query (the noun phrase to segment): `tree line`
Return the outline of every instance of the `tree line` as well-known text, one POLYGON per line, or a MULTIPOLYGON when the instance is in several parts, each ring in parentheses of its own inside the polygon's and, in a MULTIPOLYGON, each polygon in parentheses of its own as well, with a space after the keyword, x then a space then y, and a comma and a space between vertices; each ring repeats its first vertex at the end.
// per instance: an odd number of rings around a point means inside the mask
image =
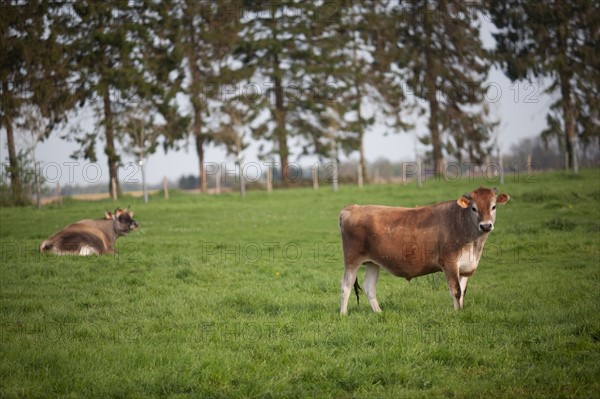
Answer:
POLYGON ((480 163, 492 152, 492 131, 499 121, 493 120, 486 102, 485 80, 492 65, 499 65, 512 81, 544 77, 552 83, 546 90, 557 98, 547 117, 548 127, 542 134, 546 140, 555 139, 566 154, 564 167, 578 173, 578 147, 598 140, 600 64, 596 46, 600 37, 600 5, 593 0, 565 1, 487 0, 469 2, 420 0, 401 1, 365 0, 342 1, 252 0, 194 1, 190 0, 14 1, 0 3, 0 65, 1 99, 0 128, 6 131, 12 203, 23 203, 22 177, 15 142, 16 129, 29 129, 37 141, 61 132, 64 139, 79 143, 74 157, 96 161, 96 144, 102 142, 108 161, 110 191, 121 194, 117 172, 124 150, 142 161, 160 145, 175 152, 187 141, 192 139, 197 154, 201 191, 207 191, 204 150, 208 143, 218 143, 240 159, 250 140, 261 140, 261 156, 278 161, 283 186, 289 180, 287 174, 291 147, 299 148, 302 155, 316 155, 322 159, 338 157, 340 153, 358 152, 363 175, 367 177, 363 138, 373 124, 382 123, 393 134, 412 129, 407 116, 417 112, 427 119, 428 134, 419 138, 430 150, 426 156, 439 174, 448 158, 480 163), (495 24, 496 49, 486 51, 479 37, 483 17, 495 24), (93 111, 95 124, 91 130, 72 123, 83 110, 93 111))

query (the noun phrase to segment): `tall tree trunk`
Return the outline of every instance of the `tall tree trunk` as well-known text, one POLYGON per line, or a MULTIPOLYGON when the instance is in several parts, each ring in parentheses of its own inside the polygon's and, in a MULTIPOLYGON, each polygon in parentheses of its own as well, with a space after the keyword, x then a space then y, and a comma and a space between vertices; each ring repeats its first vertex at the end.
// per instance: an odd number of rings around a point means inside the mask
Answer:
MULTIPOLYGON (((196 148, 198 160, 200 187, 202 193, 207 193, 207 179, 205 171, 204 156, 204 138, 201 132, 200 124, 200 120, 195 117, 194 122, 194 133, 196 148)), ((219 179, 219 176, 215 177, 219 179)))
POLYGON ((21 173, 20 166, 18 162, 14 137, 13 124, 11 112, 12 106, 7 80, 2 80, 2 89, 4 97, 2 100, 2 104, 4 108, 4 119, 3 124, 5 127, 7 135, 7 143, 9 158, 9 170, 11 185, 12 202, 16 205, 21 205, 25 203, 22 190, 21 173))
POLYGON ((207 193, 207 180, 205 167, 204 150, 204 146, 206 138, 202 133, 202 100, 201 94, 202 79, 200 70, 198 68, 198 56, 196 46, 196 32, 192 20, 193 16, 189 16, 187 27, 190 40, 187 50, 187 54, 189 61, 192 80, 191 85, 191 101, 193 109, 193 117, 192 126, 198 160, 200 188, 202 193, 207 193))
MULTIPOLYGON (((364 145, 364 125, 362 116, 361 111, 361 102, 362 94, 360 90, 360 87, 357 82, 355 86, 357 95, 356 102, 357 100, 357 118, 358 122, 359 152, 359 163, 363 180, 364 183, 368 183, 368 179, 366 171, 366 165, 364 145)), ((358 79, 355 80, 356 83, 358 79)))
POLYGON ((425 60, 426 64, 425 79, 425 84, 427 92, 427 97, 430 110, 429 122, 428 124, 430 132, 433 149, 433 158, 436 176, 442 175, 444 165, 442 150, 442 146, 439 128, 439 106, 436 95, 436 78, 433 65, 434 61, 431 53, 432 43, 432 27, 431 16, 426 3, 423 13, 423 17, 425 34, 425 60))
POLYGON ((199 90, 197 90, 200 86, 200 73, 196 68, 192 67, 192 87, 196 89, 192 89, 192 95, 193 117, 192 126, 198 160, 199 174, 200 188, 202 193, 207 193, 207 180, 205 171, 204 148, 205 138, 202 132, 202 117, 201 110, 202 105, 199 90))
MULTIPOLYGON (((571 166, 574 175, 578 174, 577 145, 577 139, 575 129, 575 122, 573 105, 571 99, 571 90, 570 83, 571 73, 569 70, 570 66, 564 63, 560 68, 558 77, 559 81, 562 100, 563 116, 564 123, 565 145, 567 156, 565 167, 567 171, 571 166)), ((568 47, 567 39, 568 35, 568 26, 564 23, 557 27, 557 39, 559 47, 563 57, 566 58, 568 47)))
POLYGON ((111 193, 113 189, 112 183, 113 179, 115 181, 116 197, 118 198, 122 195, 118 175, 118 167, 119 157, 115 150, 114 137, 113 116, 111 104, 109 84, 105 83, 103 101, 104 99, 104 112, 105 134, 106 143, 105 144, 105 153, 108 157, 109 179, 108 186, 111 193))
POLYGON ((571 89, 568 75, 566 71, 561 71, 559 79, 560 80, 564 125, 564 129, 566 146, 566 150, 568 157, 567 163, 565 166, 566 169, 572 168, 573 174, 577 175, 579 166, 578 163, 578 152, 577 139, 575 129, 575 121, 573 115, 573 106, 571 100, 571 89))
POLYGON ((368 184, 369 180, 366 170, 366 163, 364 145, 364 135, 362 131, 359 136, 360 137, 359 158, 359 164, 360 166, 362 179, 364 184, 368 184))
POLYGON ((438 119, 438 104, 435 98, 435 87, 433 96, 432 94, 433 99, 429 98, 430 116, 429 123, 429 127, 431 136, 433 151, 433 158, 435 169, 435 175, 439 176, 443 173, 444 163, 442 152, 442 147, 440 134, 439 130, 438 119))
POLYGON ((289 183, 289 165, 288 161, 289 151, 287 143, 287 136, 285 124, 285 120, 286 112, 284 102, 284 96, 282 83, 279 74, 279 61, 276 53, 273 58, 275 75, 274 81, 275 85, 275 106, 276 134, 281 165, 282 181, 282 185, 286 187, 289 183))

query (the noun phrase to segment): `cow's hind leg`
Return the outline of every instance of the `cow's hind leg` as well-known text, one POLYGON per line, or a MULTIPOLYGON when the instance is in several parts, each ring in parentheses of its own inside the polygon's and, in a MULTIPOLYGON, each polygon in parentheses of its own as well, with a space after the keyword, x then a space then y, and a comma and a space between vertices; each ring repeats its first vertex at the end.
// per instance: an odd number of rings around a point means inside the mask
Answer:
POLYGON ((459 302, 459 307, 462 309, 464 306, 464 300, 467 289, 467 285, 469 277, 465 276, 460 276, 459 283, 461 290, 461 296, 459 302))
POLYGON ((367 262, 365 265, 366 271, 363 288, 373 311, 376 312, 381 312, 376 296, 376 286, 378 281, 380 270, 380 266, 371 262, 367 262))
POLYGON ((348 313, 347 312, 348 304, 352 289, 357 277, 358 271, 361 264, 360 262, 345 262, 345 271, 341 283, 341 299, 340 314, 344 315, 348 313))

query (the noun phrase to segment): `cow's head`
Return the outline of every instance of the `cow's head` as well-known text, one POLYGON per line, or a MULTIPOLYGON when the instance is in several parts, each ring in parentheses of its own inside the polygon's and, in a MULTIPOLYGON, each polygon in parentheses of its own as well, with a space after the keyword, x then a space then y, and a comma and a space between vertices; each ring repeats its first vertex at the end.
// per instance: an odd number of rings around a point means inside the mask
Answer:
POLYGON ((483 233, 488 233, 493 230, 496 217, 496 208, 497 204, 504 204, 510 199, 510 195, 503 193, 497 196, 498 188, 490 189, 481 187, 476 190, 462 196, 457 200, 457 204, 461 207, 468 210, 471 219, 477 229, 483 233))
POLYGON ((124 210, 117 208, 113 214, 107 211, 106 210, 105 217, 107 219, 112 219, 114 222, 114 228, 117 235, 122 236, 139 227, 139 224, 133 220, 134 212, 130 211, 128 206, 128 208, 124 210))

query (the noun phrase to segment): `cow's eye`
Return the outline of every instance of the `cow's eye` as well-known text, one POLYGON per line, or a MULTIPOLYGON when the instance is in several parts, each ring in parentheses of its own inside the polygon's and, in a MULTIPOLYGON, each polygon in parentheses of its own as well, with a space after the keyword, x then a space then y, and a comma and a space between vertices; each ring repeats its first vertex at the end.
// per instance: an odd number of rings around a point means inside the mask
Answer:
POLYGON ((477 209, 474 207, 472 207, 472 211, 475 212, 477 212, 477 209))
POLYGON ((492 208, 492 210, 495 210, 496 209, 496 205, 495 204, 492 208))

